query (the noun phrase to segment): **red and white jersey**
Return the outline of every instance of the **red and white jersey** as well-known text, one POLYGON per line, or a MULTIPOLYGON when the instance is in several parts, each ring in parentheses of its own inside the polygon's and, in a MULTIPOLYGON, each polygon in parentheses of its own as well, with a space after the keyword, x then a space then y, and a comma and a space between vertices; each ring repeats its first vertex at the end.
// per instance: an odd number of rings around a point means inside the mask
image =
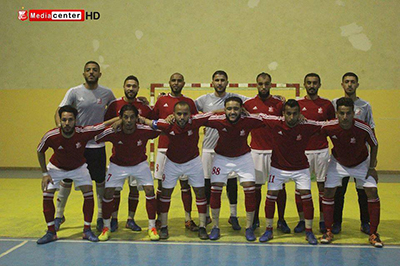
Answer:
POLYGON ((271 166, 283 170, 294 171, 309 168, 308 160, 305 154, 305 150, 312 135, 316 134, 321 130, 322 123, 317 121, 309 120, 301 122, 292 128, 287 125, 283 117, 264 116, 262 113, 261 116, 268 129, 272 131, 273 147, 271 161, 271 166))
POLYGON ((159 119, 156 124, 157 128, 164 132, 169 139, 169 143, 166 155, 171 161, 179 164, 187 162, 199 156, 198 141, 199 143, 199 128, 207 123, 209 117, 213 115, 210 111, 209 113, 199 114, 191 117, 183 129, 175 123, 171 125, 163 119, 159 119))
POLYGON ((98 125, 82 127, 75 127, 75 133, 71 138, 67 138, 62 135, 60 128, 55 128, 49 131, 44 135, 39 144, 37 150, 38 152, 45 153, 48 148, 52 148, 54 152, 50 159, 50 162, 57 167, 64 170, 70 171, 78 168, 83 165, 86 161, 85 156, 84 158, 85 147, 88 141, 94 138, 98 134, 106 128, 104 124, 98 124, 98 125))
POLYGON ((112 128, 108 128, 94 138, 97 143, 109 141, 109 142, 113 143, 112 156, 110 157, 110 161, 115 164, 121 166, 134 166, 146 160, 147 160, 146 151, 146 144, 149 139, 153 139, 160 135, 161 132, 153 130, 152 128, 141 124, 137 124, 136 130, 131 134, 126 134, 120 129, 115 132, 112 128))
POLYGON ((369 152, 366 143, 368 143, 371 147, 379 145, 378 144, 375 134, 369 126, 361 120, 355 119, 351 128, 346 130, 346 129, 341 128, 337 119, 335 119, 322 127, 321 134, 329 136, 333 144, 332 154, 339 163, 347 167, 354 167, 367 159, 369 152))
MULTIPOLYGON (((253 113, 263 113, 269 115, 282 116, 283 106, 284 103, 281 98, 272 95, 267 99, 263 101, 258 95, 244 102, 244 106, 248 112, 253 113)), ((272 146, 273 144, 271 132, 268 128, 262 127, 264 128, 259 128, 251 130, 251 143, 250 145, 252 149, 257 150, 272 150, 272 146)))
POLYGON ((264 126, 261 117, 254 115, 246 116, 242 115, 237 123, 233 124, 227 120, 226 116, 225 114, 221 115, 214 115, 210 117, 206 126, 217 129, 219 134, 219 138, 216 146, 214 150, 217 154, 228 157, 237 157, 245 154, 250 152, 250 148, 247 143, 247 139, 249 134, 252 129, 264 126))
POLYGON ((135 98, 134 102, 130 103, 125 101, 123 97, 121 97, 111 102, 106 111, 104 120, 106 121, 115 117, 119 116, 120 109, 125 105, 130 104, 134 106, 138 109, 140 115, 147 118, 152 119, 152 111, 151 107, 145 104, 141 101, 139 99, 135 98))
MULTIPOLYGON (((193 100, 189 98, 182 95, 179 97, 175 97, 170 94, 167 95, 159 98, 156 103, 153 110, 154 114, 154 119, 164 119, 173 113, 175 104, 181 101, 187 102, 189 105, 191 114, 194 115, 198 113, 198 111, 195 104, 193 100)), ((158 148, 168 148, 168 144, 169 142, 168 137, 162 134, 159 139, 158 146, 158 148)))
MULTIPOLYGON (((300 107, 301 112, 305 118, 317 121, 324 121, 331 120, 335 118, 335 110, 330 100, 323 98, 319 97, 315 100, 310 100, 305 97, 302 99, 298 100, 300 107)), ((328 142, 326 137, 318 134, 313 136, 309 142, 306 150, 319 150, 328 148, 328 142)))

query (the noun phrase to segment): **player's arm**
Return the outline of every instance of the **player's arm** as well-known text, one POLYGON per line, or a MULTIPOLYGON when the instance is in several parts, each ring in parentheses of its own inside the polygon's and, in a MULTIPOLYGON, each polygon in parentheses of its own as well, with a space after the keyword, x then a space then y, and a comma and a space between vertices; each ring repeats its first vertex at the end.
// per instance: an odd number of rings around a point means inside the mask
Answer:
POLYGON ((42 173, 43 176, 41 184, 42 191, 46 191, 47 189, 48 184, 51 183, 53 184, 53 181, 51 177, 48 173, 46 164, 46 160, 45 153, 43 152, 37 152, 38 158, 38 159, 42 173))
POLYGON ((140 115, 138 116, 139 120, 138 122, 144 124, 153 128, 153 129, 157 129, 157 120, 152 120, 144 117, 140 115))
POLYGON ((368 176, 372 176, 376 181, 377 183, 378 181, 378 175, 376 169, 375 169, 377 165, 377 161, 378 145, 374 146, 370 146, 370 163, 369 168, 367 173, 366 178, 368 178, 368 176))

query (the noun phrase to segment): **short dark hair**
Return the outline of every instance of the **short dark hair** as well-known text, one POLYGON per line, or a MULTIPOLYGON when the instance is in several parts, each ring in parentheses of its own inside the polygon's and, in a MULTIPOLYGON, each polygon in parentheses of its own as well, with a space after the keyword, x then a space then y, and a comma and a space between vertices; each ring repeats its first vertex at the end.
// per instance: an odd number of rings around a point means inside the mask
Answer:
POLYGON ((315 73, 308 73, 304 78, 304 82, 305 82, 307 77, 317 77, 319 81, 319 83, 321 83, 321 79, 319 75, 315 73))
POLYGON ((226 106, 227 102, 234 101, 239 103, 241 108, 243 106, 243 102, 242 99, 236 96, 231 96, 233 97, 228 97, 224 102, 224 106, 226 106))
POLYGON ((337 108, 337 111, 341 105, 342 106, 351 107, 352 110, 354 110, 354 103, 352 99, 350 98, 343 97, 339 98, 336 102, 337 108))
POLYGON ((84 66, 84 70, 85 70, 87 65, 89 64, 93 64, 97 65, 97 66, 99 69, 100 72, 100 65, 95 61, 89 61, 87 62, 86 62, 84 66))
POLYGON ((358 81, 358 77, 355 73, 351 72, 349 72, 345 73, 342 77, 342 82, 343 82, 345 77, 348 76, 350 76, 355 77, 357 83, 358 81))
POLYGON ((58 112, 60 119, 63 112, 73 113, 75 120, 76 118, 78 113, 77 109, 70 105, 64 105, 66 106, 62 106, 58 111, 58 112))
POLYGON ((174 105, 174 109, 173 110, 175 111, 176 106, 181 105, 181 106, 185 106, 189 107, 190 112, 191 110, 190 109, 190 105, 186 102, 184 101, 180 101, 178 102, 174 105))
POLYGON ((300 111, 300 106, 298 102, 294 99, 290 99, 286 101, 284 105, 284 110, 286 107, 287 106, 292 108, 294 107, 298 107, 300 111))
POLYGON ((124 85, 123 83, 124 86, 127 80, 133 80, 137 82, 139 86, 139 81, 137 77, 133 75, 129 75, 124 81, 124 85))
POLYGON ((228 76, 226 72, 222 70, 218 70, 214 72, 212 76, 212 81, 216 75, 221 75, 225 76, 225 77, 228 81, 228 76))
POLYGON ((139 113, 137 108, 133 105, 129 104, 127 104, 121 107, 120 111, 119 115, 121 119, 125 111, 132 110, 135 114, 136 117, 138 117, 139 113))
POLYGON ((256 80, 257 83, 258 79, 260 76, 265 77, 269 77, 270 81, 272 81, 272 79, 271 75, 265 72, 261 72, 261 73, 257 75, 256 80))

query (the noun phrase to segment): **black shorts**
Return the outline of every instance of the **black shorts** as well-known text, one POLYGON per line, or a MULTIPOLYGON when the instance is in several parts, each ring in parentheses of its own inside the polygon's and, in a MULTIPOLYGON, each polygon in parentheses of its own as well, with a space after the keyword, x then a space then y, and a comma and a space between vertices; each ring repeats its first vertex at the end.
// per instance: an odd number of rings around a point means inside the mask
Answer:
POLYGON ((90 172, 91 179, 97 183, 101 183, 105 181, 106 171, 106 154, 105 147, 100 147, 102 148, 86 148, 84 154, 85 159, 86 157, 86 162, 88 166, 89 174, 90 172))

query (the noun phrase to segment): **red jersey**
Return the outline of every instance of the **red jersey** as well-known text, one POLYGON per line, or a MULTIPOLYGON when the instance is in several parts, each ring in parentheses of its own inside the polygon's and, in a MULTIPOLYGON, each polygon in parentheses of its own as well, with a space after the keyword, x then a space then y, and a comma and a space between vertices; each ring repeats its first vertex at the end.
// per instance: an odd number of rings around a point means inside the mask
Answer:
MULTIPOLYGON (((267 99, 263 101, 258 95, 254 97, 245 101, 244 106, 248 112, 253 113, 263 113, 269 115, 281 116, 283 109, 283 103, 282 99, 276 96, 271 96, 267 99)), ((259 128, 251 130, 251 143, 250 145, 252 149, 257 150, 272 150, 272 146, 273 144, 271 131, 264 127, 263 128, 259 128)))
MULTIPOLYGON (((181 101, 187 102, 189 105, 191 114, 194 115, 198 113, 196 106, 193 100, 189 98, 182 95, 179 97, 171 96, 173 95, 169 94, 167 95, 162 97, 158 99, 155 105, 153 110, 154 112, 154 119, 164 119, 173 113, 175 104, 181 101)), ((159 139, 158 146, 158 148, 164 148, 164 149, 168 148, 168 145, 169 141, 167 136, 162 134, 159 139)))
MULTIPOLYGON (((301 112, 305 118, 317 121, 324 121, 331 120, 335 118, 335 110, 330 100, 323 98, 319 97, 315 100, 310 100, 305 97, 302 99, 298 100, 300 107, 301 112)), ((319 134, 313 136, 310 140, 306 149, 307 150, 318 150, 328 148, 328 142, 326 136, 320 135, 319 134)))
POLYGON ((337 119, 336 119, 322 127, 321 134, 329 136, 333 144, 332 154, 341 165, 348 167, 356 166, 367 159, 369 152, 366 143, 367 143, 371 146, 377 146, 378 144, 377 140, 373 131, 368 125, 361 120, 355 119, 351 128, 346 130, 346 129, 341 128, 337 119))
POLYGON ((121 97, 111 102, 107 109, 104 120, 106 121, 115 117, 119 116, 120 109, 125 105, 130 104, 134 106, 138 109, 140 115, 147 118, 152 119, 152 112, 153 110, 149 106, 145 104, 141 101, 139 99, 135 98, 134 102, 130 103, 125 101, 123 97, 121 97))
POLYGON ((54 152, 50 159, 50 162, 57 167, 64 170, 70 171, 78 168, 83 165, 86 161, 85 156, 84 158, 85 147, 88 141, 94 138, 94 136, 98 134, 106 128, 104 124, 100 124, 93 126, 79 127, 75 127, 75 133, 71 138, 67 138, 62 135, 60 128, 56 128, 49 131, 44 135, 41 141, 38 146, 37 151, 43 153, 45 153, 48 148, 52 148, 54 152))
POLYGON ((271 166, 272 166, 281 170, 295 171, 309 168, 308 160, 305 154, 305 150, 312 135, 316 134, 321 130, 322 123, 311 120, 301 122, 292 128, 287 125, 283 117, 270 117, 262 115, 261 116, 268 129, 272 131, 273 139, 273 147, 271 161, 271 166))
POLYGON ((209 113, 199 114, 191 117, 183 129, 175 123, 171 125, 163 119, 157 120, 157 128, 163 131, 169 139, 169 143, 167 153, 166 151, 166 156, 172 161, 179 164, 187 162, 199 156, 198 142, 199 140, 199 128, 205 125, 212 114, 210 111, 209 113))
POLYGON ((228 157, 237 157, 245 154, 250 152, 250 148, 247 143, 247 139, 249 134, 252 129, 263 126, 262 119, 258 116, 254 115, 246 116, 242 115, 237 123, 233 124, 227 120, 226 115, 225 114, 221 115, 214 115, 209 118, 207 125, 209 127, 217 129, 219 134, 219 138, 216 146, 214 150, 218 154, 228 157))
POLYGON ((148 140, 156 138, 162 132, 156 131, 149 127, 141 124, 137 124, 136 130, 131 134, 126 134, 120 129, 116 132, 111 128, 106 129, 105 131, 95 137, 95 141, 98 143, 109 141, 109 142, 113 143, 112 156, 110 157, 110 161, 115 164, 121 166, 133 166, 147 160, 146 151, 146 145, 148 140))

